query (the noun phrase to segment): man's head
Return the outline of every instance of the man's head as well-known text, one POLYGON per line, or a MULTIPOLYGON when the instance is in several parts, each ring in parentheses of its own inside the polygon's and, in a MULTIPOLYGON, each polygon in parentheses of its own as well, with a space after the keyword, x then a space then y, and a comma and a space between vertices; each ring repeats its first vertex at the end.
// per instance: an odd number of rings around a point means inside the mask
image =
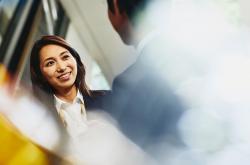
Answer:
POLYGON ((107 0, 108 6, 108 13, 110 21, 114 28, 118 33, 125 44, 133 44, 131 40, 133 32, 137 22, 136 21, 136 16, 143 11, 146 5, 149 0, 107 0))
POLYGON ((115 8, 118 8, 120 13, 125 12, 129 19, 132 21, 134 17, 139 13, 137 12, 143 11, 146 5, 149 1, 150 0, 107 0, 109 10, 113 13, 115 13, 115 8))

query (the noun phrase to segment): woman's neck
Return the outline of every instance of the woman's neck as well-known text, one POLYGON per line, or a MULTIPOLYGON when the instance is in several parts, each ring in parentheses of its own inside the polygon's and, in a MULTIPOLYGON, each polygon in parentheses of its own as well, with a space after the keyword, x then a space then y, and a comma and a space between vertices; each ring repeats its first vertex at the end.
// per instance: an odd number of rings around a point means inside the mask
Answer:
POLYGON ((75 98, 77 94, 77 88, 75 86, 75 85, 71 87, 66 89, 61 90, 57 90, 55 93, 56 96, 64 101, 72 103, 75 98))

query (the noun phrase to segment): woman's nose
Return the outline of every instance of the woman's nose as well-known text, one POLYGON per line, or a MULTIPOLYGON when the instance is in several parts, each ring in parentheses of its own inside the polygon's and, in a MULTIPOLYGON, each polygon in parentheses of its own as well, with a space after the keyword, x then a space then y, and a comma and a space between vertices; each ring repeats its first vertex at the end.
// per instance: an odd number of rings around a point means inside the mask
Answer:
POLYGON ((66 70, 66 66, 65 62, 58 62, 57 65, 57 70, 58 72, 62 72, 66 70))

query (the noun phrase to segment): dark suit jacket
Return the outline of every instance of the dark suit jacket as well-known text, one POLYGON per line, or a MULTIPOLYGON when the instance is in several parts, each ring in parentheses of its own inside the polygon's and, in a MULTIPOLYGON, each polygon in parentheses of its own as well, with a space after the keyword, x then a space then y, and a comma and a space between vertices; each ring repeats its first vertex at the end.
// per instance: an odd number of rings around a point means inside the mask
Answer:
POLYGON ((158 66, 163 64, 160 60, 159 64, 152 59, 164 60, 161 57, 165 55, 166 51, 164 51, 157 45, 155 46, 159 41, 152 40, 143 50, 136 62, 122 73, 115 78, 113 82, 111 94, 107 97, 108 101, 105 102, 110 104, 106 106, 107 111, 117 120, 123 133, 133 141, 144 149, 146 150, 153 145, 166 140, 171 143, 182 143, 179 137, 177 129, 177 125, 184 109, 182 104, 178 97, 175 95, 162 75, 167 76, 168 73, 162 73, 158 66))
POLYGON ((107 95, 111 92, 107 90, 94 90, 90 91, 92 92, 92 97, 83 95, 83 97, 85 104, 85 108, 88 110, 86 111, 91 110, 103 110, 103 108, 105 104, 105 99, 106 95, 107 95))

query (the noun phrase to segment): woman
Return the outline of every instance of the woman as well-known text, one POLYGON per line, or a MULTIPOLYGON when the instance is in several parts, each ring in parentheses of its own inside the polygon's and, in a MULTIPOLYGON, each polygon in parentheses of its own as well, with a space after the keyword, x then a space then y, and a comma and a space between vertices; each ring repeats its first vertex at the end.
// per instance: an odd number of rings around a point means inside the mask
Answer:
POLYGON ((85 70, 78 54, 64 39, 56 36, 44 36, 35 43, 31 52, 30 65, 32 83, 35 94, 43 103, 47 105, 52 112, 60 119, 58 123, 64 126, 70 138, 66 137, 66 141, 62 140, 61 144, 62 148, 59 147, 59 152, 64 155, 70 155, 86 164, 101 164, 105 165, 128 164, 145 164, 144 161, 148 162, 143 151, 142 151, 119 132, 107 119, 107 115, 91 113, 88 111, 95 109, 102 109, 104 101, 103 96, 107 93, 103 91, 93 91, 88 88, 85 81, 85 70), (65 146, 65 142, 67 142, 66 149, 65 146))
POLYGON ((40 101, 46 105, 50 108, 56 109, 56 113, 59 117, 70 136, 75 136, 85 130, 85 126, 82 123, 87 120, 86 110, 95 109, 101 109, 102 99, 105 93, 104 91, 94 91, 89 89, 86 84, 85 79, 85 69, 79 55, 65 40, 60 37, 52 35, 47 35, 49 36, 44 36, 40 39, 36 41, 31 51, 30 64, 31 79, 34 92, 40 101))

